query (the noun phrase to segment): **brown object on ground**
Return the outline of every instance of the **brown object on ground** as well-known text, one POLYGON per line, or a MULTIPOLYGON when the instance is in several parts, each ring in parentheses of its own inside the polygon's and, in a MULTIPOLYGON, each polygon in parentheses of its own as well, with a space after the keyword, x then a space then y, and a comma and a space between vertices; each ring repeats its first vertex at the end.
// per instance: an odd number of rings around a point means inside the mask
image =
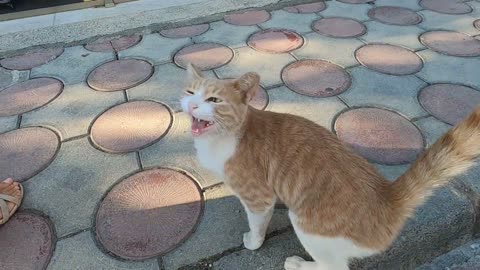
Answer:
MULTIPOLYGON (((0 192, 0 212, 2 213, 2 217, 0 219, 0 225, 5 224, 16 211, 20 205, 22 201, 23 197, 24 194, 22 184, 18 183, 20 190, 20 195, 21 196, 17 197, 7 194, 5 194, 1 189, 0 192), (16 205, 10 211, 8 208, 7 202, 11 202, 12 203, 16 205)), ((13 186, 13 183, 9 184, 13 186)))

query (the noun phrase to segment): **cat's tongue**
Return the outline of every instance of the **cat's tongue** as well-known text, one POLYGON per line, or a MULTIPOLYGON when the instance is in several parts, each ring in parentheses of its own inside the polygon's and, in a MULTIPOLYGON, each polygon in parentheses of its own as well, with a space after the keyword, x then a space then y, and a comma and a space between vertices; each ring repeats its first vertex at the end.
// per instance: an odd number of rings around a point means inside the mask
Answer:
POLYGON ((201 135, 206 127, 207 127, 208 123, 208 121, 207 121, 196 119, 194 117, 191 128, 193 136, 197 135, 201 135))

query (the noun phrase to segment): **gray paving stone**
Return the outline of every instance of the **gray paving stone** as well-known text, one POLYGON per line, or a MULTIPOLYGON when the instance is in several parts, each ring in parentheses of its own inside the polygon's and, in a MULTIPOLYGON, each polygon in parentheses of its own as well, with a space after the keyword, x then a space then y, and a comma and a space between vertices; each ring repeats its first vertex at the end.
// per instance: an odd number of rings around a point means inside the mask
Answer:
POLYGON ((429 118, 424 118, 419 120, 415 122, 422 132, 427 142, 427 145, 430 146, 435 143, 438 139, 452 127, 451 125, 445 123, 438 120, 433 117, 427 117, 429 118))
POLYGON ((249 36, 255 32, 261 30, 256 26, 237 26, 226 23, 222 21, 210 23, 210 30, 203 34, 199 36, 194 37, 193 40, 198 43, 199 42, 210 42, 222 44, 233 48, 244 47, 249 36))
POLYGON ((425 32, 425 31, 415 26, 407 26, 389 25, 385 24, 375 21, 371 21, 365 23, 365 24, 369 30, 366 35, 359 38, 366 41, 369 43, 384 43, 406 47, 415 50, 426 48, 418 41, 418 36, 425 32))
MULTIPOLYGON (((143 83, 137 86, 127 90, 128 100, 154 100, 168 105, 173 111, 181 111, 180 98, 184 91, 185 81, 187 76, 186 71, 173 64, 170 63, 162 65, 156 66, 154 73, 150 79, 143 83)), ((204 71, 203 73, 205 77, 212 78, 216 78, 212 71, 204 71)))
POLYGON ((22 206, 26 208, 33 208, 43 212, 52 218, 56 229, 57 238, 92 226, 92 220, 96 207, 104 193, 120 178, 139 169, 136 158, 134 153, 122 155, 114 155, 101 152, 89 144, 87 137, 74 141, 63 143, 54 161, 43 171, 24 183, 26 194, 22 206))
POLYGON ((173 56, 178 50, 187 45, 192 43, 189 38, 184 38, 172 39, 164 37, 157 33, 153 33, 155 34, 144 35, 141 41, 136 45, 126 50, 118 52, 119 58, 137 58, 147 60, 155 65, 162 64, 167 62, 171 62, 173 56))
POLYGON ((1 67, 0 68, 0 89, 6 88, 7 87, 18 82, 24 81, 28 79, 29 75, 29 71, 8 70, 1 67))
POLYGON ((463 84, 471 86, 480 90, 480 76, 478 76, 478 67, 480 67, 480 57, 455 57, 443 55, 429 50, 417 52, 424 60, 425 63, 423 68, 417 75, 430 83, 445 82, 463 84))
POLYGON ((272 54, 256 51, 248 47, 241 48, 235 49, 235 55, 231 62, 227 65, 223 66, 216 70, 216 71, 220 78, 235 78, 239 77, 245 73, 253 71, 258 73, 261 77, 261 82, 262 86, 267 87, 275 86, 281 84, 282 84, 281 73, 283 67, 296 60, 290 54, 272 54))
POLYGON ((425 19, 418 25, 422 28, 430 30, 448 30, 457 31, 469 34, 475 35, 480 33, 473 25, 473 21, 476 20, 471 16, 465 16, 457 15, 443 14, 427 10, 422 10, 424 11, 417 12, 425 19))
POLYGON ((370 10, 373 6, 366 4, 348 4, 336 1, 326 1, 327 8, 319 13, 322 17, 334 17, 339 16, 353 18, 362 21, 370 20, 367 14, 368 10, 370 10))
POLYGON ((314 98, 301 95, 294 92, 284 86, 280 87, 268 90, 270 101, 266 109, 274 112, 287 113, 304 117, 330 130, 331 130, 333 118, 341 111, 347 107, 336 97, 322 98, 314 98))
POLYGON ((353 79, 351 88, 340 95, 349 106, 377 106, 389 108, 400 112, 409 118, 423 116, 427 114, 423 109, 418 102, 417 97, 418 92, 427 85, 422 81, 413 75, 403 76, 396 76, 379 73, 368 69, 364 67, 356 67, 349 70, 353 79))
POLYGON ((396 0, 375 0, 375 6, 395 6, 407 8, 414 10, 419 10, 424 9, 419 5, 418 4, 419 0, 404 0, 400 1, 396 0))
POLYGON ((459 177, 460 180, 473 190, 476 194, 478 196, 480 192, 480 161, 479 163, 477 158, 477 162, 475 166, 467 172, 465 176, 461 177, 459 177))
POLYGON ((293 55, 300 59, 320 59, 330 61, 341 66, 347 67, 355 65, 359 65, 354 54, 355 50, 365 44, 356 39, 333 38, 314 33, 305 34, 305 44, 300 48, 294 51, 293 55))
POLYGON ((392 165, 374 164, 374 165, 380 173, 382 175, 388 180, 393 181, 395 180, 405 172, 410 166, 410 164, 402 165, 392 165))
POLYGON ((305 257, 306 253, 292 230, 280 235, 273 237, 265 242, 264 246, 255 251, 243 250, 228 255, 213 263, 213 269, 224 270, 226 269, 231 270, 244 270, 248 269, 263 270, 284 270, 283 265, 286 258, 295 255, 305 257))
POLYGON ((354 264, 351 270, 364 269, 387 269, 391 270, 404 269, 413 269, 459 245, 471 240, 472 236, 474 214, 474 210, 470 201, 465 195, 459 193, 452 188, 448 186, 435 192, 433 197, 428 200, 425 205, 418 208, 413 218, 409 221, 404 229, 391 248, 379 255, 368 258, 354 264))
POLYGON ((57 58, 44 65, 31 69, 31 77, 51 76, 62 80, 67 85, 77 84, 85 81, 88 75, 93 69, 101 64, 116 59, 113 52, 104 53, 87 51, 83 46, 77 46, 73 47, 65 48, 64 53, 57 58))
POLYGON ((99 250, 94 242, 91 231, 86 231, 72 237, 57 242, 54 254, 47 269, 50 270, 63 270, 67 269, 76 270, 92 270, 90 269, 103 270, 120 269, 125 270, 129 269, 148 270, 159 270, 159 266, 156 259, 153 259, 141 262, 121 261, 113 258, 103 253, 99 250))
POLYGON ((17 124, 18 117, 16 116, 13 116, 9 117, 0 117, 0 133, 1 133, 15 129, 17 124))
POLYGON ((437 258, 431 262, 417 268, 416 270, 442 270, 446 269, 459 270, 469 270, 478 269, 480 266, 480 240, 474 240, 447 253, 437 258))
POLYGON ((171 128, 165 137, 155 144, 140 151, 140 156, 144 167, 155 167, 159 166, 180 169, 192 175, 200 184, 204 188, 220 183, 223 180, 212 174, 201 166, 196 158, 196 154, 193 143, 193 139, 191 133, 191 121, 189 116, 184 113, 176 113, 174 116, 174 121, 171 128))
POLYGON ((65 86, 64 90, 56 99, 44 106, 34 111, 23 114, 21 123, 22 127, 36 125, 42 125, 51 127, 58 130, 63 140, 88 133, 88 129, 94 118, 108 108, 114 105, 119 104, 125 101, 123 92, 101 92, 93 90, 84 83, 79 84, 65 86))
MULTIPOLYGON (((206 202, 204 216, 196 231, 186 242, 163 258, 164 264, 166 270, 172 270, 185 265, 189 265, 196 262, 201 259, 222 253, 225 250, 243 245, 243 233, 248 231, 248 225, 246 215, 240 202, 226 186, 220 185, 205 191, 206 202)), ((290 225, 287 214, 285 209, 276 209, 268 231, 271 232, 286 227, 290 225)), ((240 268, 243 269, 257 269, 255 268, 240 268)), ((231 269, 229 268, 220 268, 223 269, 231 269)))
POLYGON ((260 23, 260 27, 264 29, 269 28, 280 28, 289 29, 294 31, 298 33, 304 33, 311 32, 312 30, 311 26, 314 21, 320 18, 317 14, 307 14, 293 13, 287 12, 283 10, 272 11, 271 14, 272 15, 271 19, 261 24, 260 23))

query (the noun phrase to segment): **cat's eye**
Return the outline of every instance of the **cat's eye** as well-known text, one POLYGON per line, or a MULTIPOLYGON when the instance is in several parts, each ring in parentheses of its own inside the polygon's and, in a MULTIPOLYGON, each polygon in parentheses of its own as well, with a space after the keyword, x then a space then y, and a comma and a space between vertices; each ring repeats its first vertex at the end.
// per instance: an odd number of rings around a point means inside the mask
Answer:
POLYGON ((214 97, 211 97, 206 100, 208 102, 218 103, 222 102, 222 100, 218 98, 214 97))
POLYGON ((184 92, 189 95, 193 95, 195 94, 191 91, 187 90, 184 92))

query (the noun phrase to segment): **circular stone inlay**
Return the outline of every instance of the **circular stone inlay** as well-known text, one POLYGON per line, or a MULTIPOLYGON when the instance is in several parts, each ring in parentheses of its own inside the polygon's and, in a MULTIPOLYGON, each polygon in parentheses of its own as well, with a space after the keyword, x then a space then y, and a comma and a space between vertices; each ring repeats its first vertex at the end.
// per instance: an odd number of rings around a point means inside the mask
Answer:
POLYGON ((286 86, 292 90, 300 94, 313 97, 328 97, 337 95, 343 92, 349 88, 351 84, 351 77, 344 69, 339 66, 323 60, 300 60, 287 65, 282 72, 282 78, 286 86))
POLYGON ((389 6, 382 6, 378 7, 368 10, 368 16, 373 19, 386 24, 397 25, 416 25, 422 21, 422 17, 412 10, 406 8, 389 6))
POLYGON ((51 49, 47 49, 30 52, 22 55, 7 58, 0 60, 0 65, 8 69, 15 70, 28 70, 33 68, 47 63, 53 60, 62 54, 64 50, 63 48, 53 48, 51 49))
POLYGON ((146 81, 153 73, 153 67, 147 62, 143 60, 133 59, 121 59, 108 62, 94 69, 88 76, 87 81, 90 87, 96 90, 106 92, 124 90, 138 85, 146 81))
POLYGON ((62 91, 63 87, 63 83, 58 80, 51 78, 35 78, 33 79, 18 83, 5 89, 0 91, 0 117, 10 116, 20 114, 31 111, 48 103, 57 97, 62 91))
POLYGON ((346 38, 357 37, 365 34, 367 30, 364 24, 353 19, 338 17, 331 17, 329 18, 324 18, 317 21, 313 24, 313 30, 320 34, 332 37, 339 38, 346 38))
POLYGON ((170 112, 164 105, 151 101, 132 101, 114 107, 101 114, 94 122, 91 128, 91 138, 93 143, 99 148, 108 152, 119 153, 132 152, 148 146, 157 141, 167 132, 172 122, 172 118, 170 112))
POLYGON ((337 1, 349 4, 363 4, 371 2, 373 2, 376 0, 337 0, 337 1))
POLYGON ((95 52, 108 52, 119 51, 124 50, 133 46, 140 42, 142 36, 138 35, 129 35, 131 36, 126 36, 114 38, 108 37, 110 38, 101 38, 91 43, 85 44, 85 49, 95 52))
POLYGON ((406 75, 413 74, 421 70, 423 66, 423 63, 420 57, 414 52, 404 48, 397 46, 385 44, 369 44, 371 45, 366 45, 358 49, 355 53, 357 60, 363 65, 370 69, 383 73, 393 75, 406 75))
POLYGON ((267 29, 255 33, 248 39, 247 44, 252 48, 256 50, 271 53, 283 53, 291 51, 297 49, 303 45, 303 38, 298 34, 292 31, 287 30, 283 29, 267 29))
POLYGON ((180 38, 193 37, 202 34, 208 30, 209 28, 209 24, 200 24, 198 25, 194 25, 164 30, 160 31, 160 34, 166 37, 171 38, 180 38))
POLYGON ((184 174, 168 169, 155 169, 138 173, 123 180, 112 189, 101 203, 96 216, 96 234, 99 241, 107 250, 120 257, 133 260, 141 260, 162 255, 176 247, 190 236, 194 230, 203 212, 203 197, 199 187, 195 182, 184 174))
POLYGON ((234 25, 244 26, 248 26, 262 23, 269 20, 270 18, 270 13, 264 10, 260 10, 258 11, 248 11, 240 13, 228 14, 224 16, 224 20, 228 23, 234 25))
POLYGON ((268 94, 266 90, 264 88, 260 87, 259 88, 256 93, 256 95, 251 99, 249 104, 256 109, 260 110, 264 110, 268 104, 269 100, 268 94))
POLYGON ((53 230, 49 221, 41 216, 32 213, 24 212, 18 212, 6 223, 0 227, 0 250, 2 250, 0 264, 0 269, 39 269, 37 270, 45 269, 49 263, 52 256, 55 243, 53 230))
POLYGON ((303 4, 287 7, 284 8, 285 11, 292 13, 303 13, 301 14, 310 13, 314 13, 322 11, 326 9, 326 6, 324 2, 314 2, 316 3, 303 4))
POLYGON ((456 125, 461 120, 469 115, 476 107, 480 105, 480 92, 467 86, 451 84, 437 84, 428 86, 421 90, 419 97, 420 104, 429 112, 438 119, 439 119, 451 125, 456 125))
POLYGON ((425 33, 420 36, 420 40, 424 45, 437 52, 448 55, 457 56, 480 56, 480 41, 466 34, 452 31, 433 31, 425 33))
POLYGON ((47 167, 54 158, 60 143, 57 135, 49 129, 38 127, 29 127, 15 130, 0 134, 0 179, 5 179, 10 177, 18 181, 22 182, 32 177, 47 167))
POLYGON ((233 58, 233 51, 229 48, 225 46, 220 44, 210 43, 200 43, 198 44, 194 44, 181 49, 175 54, 174 59, 175 63, 181 67, 186 68, 187 64, 190 63, 194 64, 196 67, 202 70, 214 69, 226 64, 233 58))
POLYGON ((334 128, 340 140, 344 141, 349 145, 358 153, 370 161, 382 164, 395 165, 408 163, 415 160, 418 154, 423 150, 424 144, 422 136, 419 130, 409 121, 396 113, 381 109, 375 108, 358 108, 343 113, 337 118, 334 128))
POLYGON ((420 6, 428 10, 429 10, 440 13, 449 14, 464 14, 472 12, 472 7, 462 1, 458 0, 421 0, 419 3, 420 6))

